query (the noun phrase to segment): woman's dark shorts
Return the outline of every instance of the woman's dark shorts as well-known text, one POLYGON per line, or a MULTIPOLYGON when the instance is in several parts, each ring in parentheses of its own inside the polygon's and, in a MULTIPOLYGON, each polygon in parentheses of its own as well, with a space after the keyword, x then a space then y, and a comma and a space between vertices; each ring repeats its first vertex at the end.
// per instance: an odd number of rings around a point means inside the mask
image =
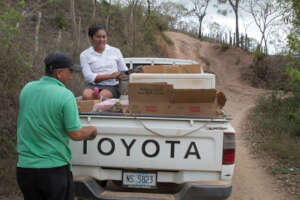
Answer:
POLYGON ((108 90, 112 93, 113 97, 114 98, 118 98, 120 97, 119 86, 119 85, 112 86, 106 85, 96 85, 89 83, 86 88, 87 89, 92 89, 92 90, 96 87, 98 87, 99 91, 100 91, 104 89, 108 90))

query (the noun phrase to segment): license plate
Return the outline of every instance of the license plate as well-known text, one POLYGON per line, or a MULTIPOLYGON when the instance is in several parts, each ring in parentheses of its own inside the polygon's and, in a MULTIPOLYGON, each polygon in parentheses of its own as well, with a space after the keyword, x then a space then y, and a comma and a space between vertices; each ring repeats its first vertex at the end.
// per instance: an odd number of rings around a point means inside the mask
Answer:
POLYGON ((157 173, 155 172, 137 172, 127 171, 123 171, 123 186, 129 187, 142 188, 152 188, 157 186, 157 173))

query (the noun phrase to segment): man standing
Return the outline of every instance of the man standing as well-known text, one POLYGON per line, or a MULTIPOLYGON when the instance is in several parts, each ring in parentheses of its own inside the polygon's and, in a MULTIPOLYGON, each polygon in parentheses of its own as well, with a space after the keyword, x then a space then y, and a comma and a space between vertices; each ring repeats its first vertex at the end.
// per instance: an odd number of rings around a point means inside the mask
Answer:
POLYGON ((69 138, 76 140, 94 139, 97 135, 97 129, 92 126, 82 128, 80 122, 75 98, 72 92, 64 86, 72 77, 72 71, 81 71, 81 67, 75 66, 72 61, 71 57, 62 53, 56 52, 48 55, 44 60, 45 66, 45 75, 39 80, 28 83, 22 90, 19 98, 20 106, 18 117, 17 140, 18 161, 17 166, 17 181, 22 192, 25 200, 74 200, 74 195, 73 178, 71 170, 71 152, 69 146, 69 138))

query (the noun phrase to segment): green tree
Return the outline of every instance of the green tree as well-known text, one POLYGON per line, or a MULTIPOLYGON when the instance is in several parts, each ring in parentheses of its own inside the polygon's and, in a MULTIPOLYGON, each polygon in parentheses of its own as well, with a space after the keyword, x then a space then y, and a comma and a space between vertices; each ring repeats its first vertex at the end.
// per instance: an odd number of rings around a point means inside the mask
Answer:
POLYGON ((25 69, 31 66, 30 59, 30 55, 27 53, 22 53, 23 45, 20 39, 21 35, 21 31, 20 26, 16 26, 24 22, 24 16, 22 13, 25 5, 25 1, 20 1, 15 5, 0 2, 2 11, 0 14, 0 79, 1 82, 0 87, 0 111, 1 109, 0 118, 0 153, 0 159, 4 158, 14 153, 14 135, 16 127, 17 99, 17 95, 20 89, 23 85, 25 69))
POLYGON ((162 2, 159 9, 162 14, 166 16, 168 16, 169 20, 169 27, 172 29, 176 28, 176 26, 180 18, 186 15, 188 11, 187 10, 183 4, 171 2, 167 1, 168 2, 162 2))
POLYGON ((289 83, 290 89, 293 93, 296 98, 300 100, 300 1, 298 0, 278 0, 285 9, 288 14, 286 16, 286 21, 287 23, 291 22, 293 26, 293 27, 288 37, 288 41, 289 51, 290 56, 294 58, 293 62, 289 63, 287 67, 287 71, 289 78, 290 82, 289 83))

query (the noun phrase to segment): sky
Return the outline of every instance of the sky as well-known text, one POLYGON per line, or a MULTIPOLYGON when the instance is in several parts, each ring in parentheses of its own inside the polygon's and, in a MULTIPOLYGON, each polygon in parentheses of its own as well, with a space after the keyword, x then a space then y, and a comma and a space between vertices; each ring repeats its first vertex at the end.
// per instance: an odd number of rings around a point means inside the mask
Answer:
MULTIPOLYGON (((235 16, 233 11, 229 4, 222 5, 222 8, 227 8, 228 12, 226 16, 220 15, 222 14, 217 13, 217 9, 213 6, 217 4, 217 0, 211 0, 211 1, 207 10, 207 14, 204 19, 203 24, 204 28, 203 29, 204 33, 208 31, 208 24, 216 22, 222 26, 229 30, 233 33, 235 29, 235 16)), ((259 42, 261 38, 261 34, 258 28, 255 24, 253 19, 250 14, 239 8, 239 31, 243 34, 246 30, 248 37, 255 38, 259 42)), ((282 42, 282 38, 286 38, 287 29, 282 27, 276 31, 281 38, 273 39, 274 44, 268 44, 269 49, 269 53, 272 54, 276 53, 281 50, 280 45, 286 46, 286 41, 282 42)), ((183 4, 187 8, 192 8, 191 0, 171 0, 171 1, 183 4)), ((187 21, 193 21, 196 27, 198 24, 198 19, 195 17, 190 17, 182 20, 187 21)))
MULTIPOLYGON (((208 33, 209 31, 208 25, 215 22, 221 25, 222 29, 225 29, 229 31, 233 34, 235 31, 235 16, 229 3, 222 4, 221 8, 227 8, 228 11, 226 16, 219 14, 214 6, 218 4, 217 1, 219 0, 211 0, 208 7, 206 16, 203 21, 203 27, 202 29, 203 33, 208 33)), ((262 36, 258 28, 255 24, 252 16, 248 13, 241 9, 239 9, 239 30, 240 34, 244 34, 244 36, 247 31, 247 36, 255 39, 259 42, 262 36)), ((271 34, 268 39, 269 42, 272 41, 272 44, 268 42, 268 48, 269 54, 275 54, 280 52, 287 47, 287 34, 289 31, 287 26, 282 25, 276 29, 276 34, 271 34)), ((187 8, 190 9, 192 8, 192 0, 155 0, 157 5, 163 2, 174 2, 182 4, 187 8)), ((198 29, 199 25, 197 17, 185 17, 180 20, 187 22, 192 28, 192 26, 198 29)))

